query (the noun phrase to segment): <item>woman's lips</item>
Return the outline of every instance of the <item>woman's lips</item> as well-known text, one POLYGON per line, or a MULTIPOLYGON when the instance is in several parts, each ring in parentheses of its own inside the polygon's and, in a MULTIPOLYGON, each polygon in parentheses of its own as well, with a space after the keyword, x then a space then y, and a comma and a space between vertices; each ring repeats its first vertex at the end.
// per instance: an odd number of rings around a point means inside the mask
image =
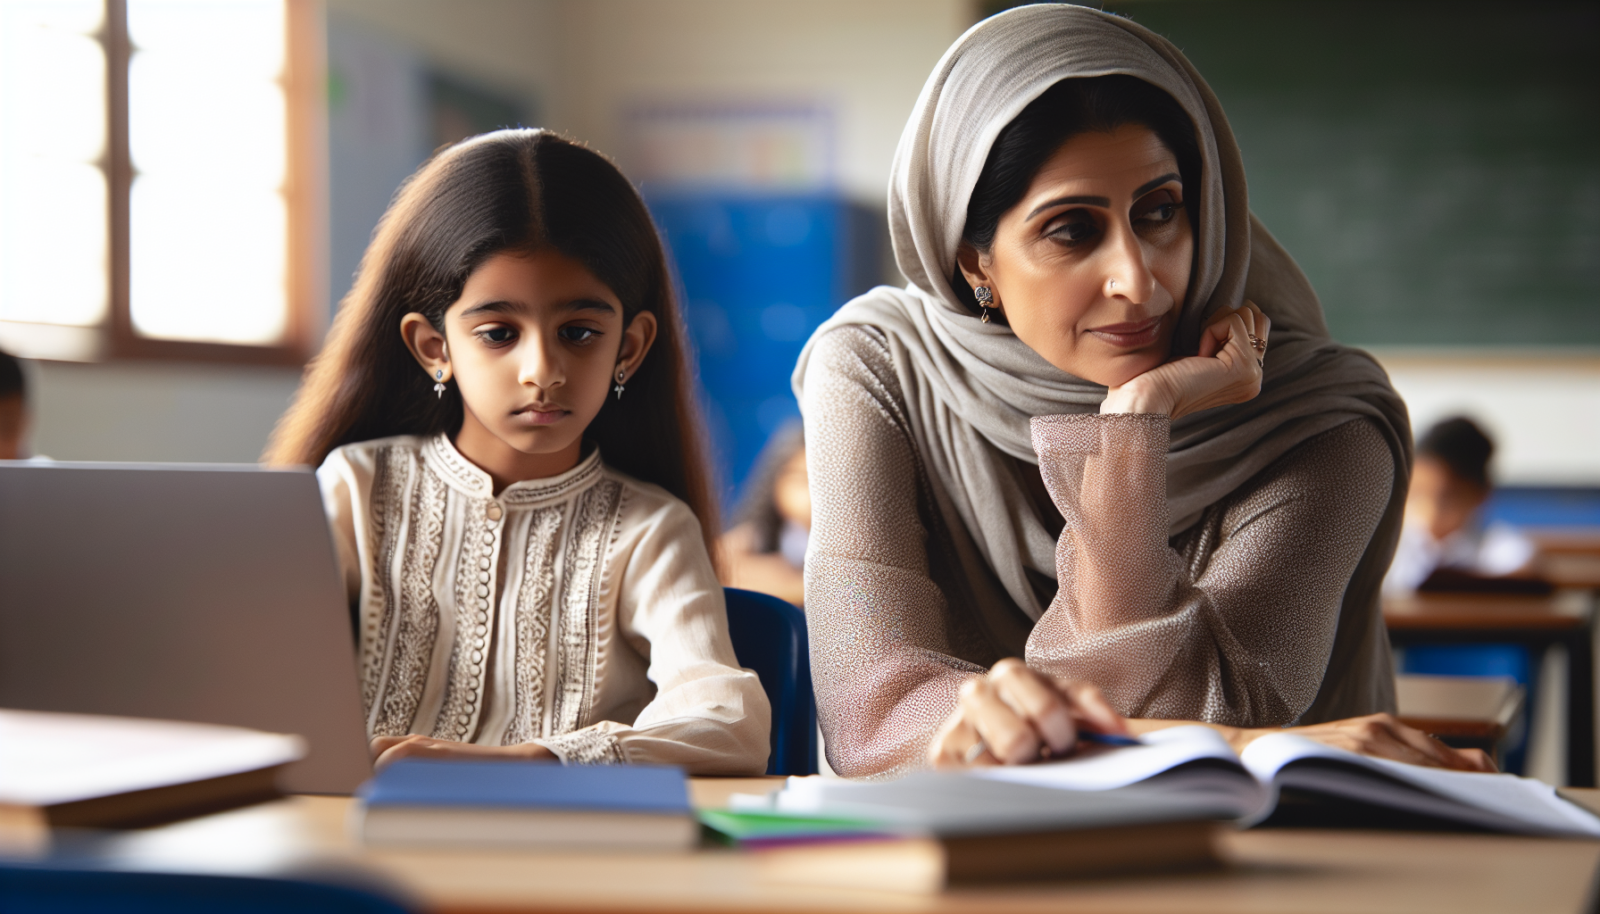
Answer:
POLYGON ((1090 328, 1088 332, 1098 338, 1118 348, 1141 348, 1153 344, 1159 337, 1163 322, 1163 314, 1144 321, 1119 323, 1090 328))
POLYGON ((513 419, 523 424, 537 426, 554 424, 569 415, 570 411, 554 405, 536 404, 515 411, 512 415, 513 419))

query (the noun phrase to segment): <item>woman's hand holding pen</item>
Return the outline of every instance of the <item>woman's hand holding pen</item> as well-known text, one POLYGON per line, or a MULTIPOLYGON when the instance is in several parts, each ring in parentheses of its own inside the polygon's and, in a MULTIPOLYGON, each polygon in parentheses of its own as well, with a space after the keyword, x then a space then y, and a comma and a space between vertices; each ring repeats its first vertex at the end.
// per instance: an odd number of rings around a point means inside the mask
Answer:
POLYGON ((984 765, 1021 764, 1070 753, 1084 732, 1126 737, 1127 724, 1092 684, 1055 679, 1033 670, 1019 659, 1009 658, 998 662, 986 676, 973 676, 962 685, 957 708, 938 730, 929 746, 928 759, 935 768, 949 769, 984 765))
POLYGON ((1249 401, 1259 394, 1264 374, 1264 361, 1271 321, 1254 303, 1247 301, 1239 309, 1217 313, 1202 332, 1198 356, 1173 359, 1110 390, 1101 407, 1101 413, 1164 413, 1173 419, 1218 406, 1249 401))

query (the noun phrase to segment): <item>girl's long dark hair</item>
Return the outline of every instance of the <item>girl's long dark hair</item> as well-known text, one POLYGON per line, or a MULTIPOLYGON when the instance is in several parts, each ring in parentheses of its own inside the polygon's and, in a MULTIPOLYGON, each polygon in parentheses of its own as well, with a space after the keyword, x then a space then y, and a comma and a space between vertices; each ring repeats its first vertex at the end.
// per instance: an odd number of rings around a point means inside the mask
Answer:
POLYGON ((692 397, 690 357, 660 238, 638 193, 613 164, 591 149, 541 130, 503 130, 464 141, 437 154, 405 183, 381 221, 320 354, 310 363, 294 402, 276 427, 264 459, 274 465, 319 465, 331 450, 344 444, 396 435, 455 434, 464 418, 457 384, 441 398, 402 340, 399 321, 407 312, 423 313, 442 333, 444 313, 460 296, 467 277, 490 256, 505 251, 554 250, 581 263, 621 299, 625 326, 642 310, 656 315, 656 340, 620 400, 609 399, 584 434, 612 467, 668 490, 694 510, 709 548, 719 527, 707 472, 701 423, 692 397))

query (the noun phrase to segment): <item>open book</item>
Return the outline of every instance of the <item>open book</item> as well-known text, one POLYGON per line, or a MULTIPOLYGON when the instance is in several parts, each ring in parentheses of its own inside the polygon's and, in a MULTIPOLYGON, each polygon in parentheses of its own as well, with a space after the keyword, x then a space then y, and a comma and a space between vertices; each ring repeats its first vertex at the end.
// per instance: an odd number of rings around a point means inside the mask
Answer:
POLYGON ((1285 732, 1256 739, 1239 756, 1216 731, 1198 725, 1154 731, 1134 746, 1088 746, 1066 760, 1022 766, 979 769, 961 774, 922 772, 888 782, 855 782, 832 778, 791 778, 783 791, 764 797, 735 798, 734 810, 806 817, 835 816, 876 823, 890 831, 972 832, 1178 819, 1196 815, 1235 819, 1247 827, 1271 818, 1290 824, 1324 824, 1462 826, 1529 835, 1600 837, 1600 817, 1564 799, 1549 784, 1513 775, 1457 772, 1362 756, 1285 732), (1300 814, 1284 817, 1285 808, 1298 808, 1300 814))
POLYGON ((1218 732, 1199 725, 1158 730, 1143 737, 1141 746, 1095 747, 1063 761, 1025 766, 984 769, 973 774, 981 778, 1069 791, 1101 791, 1122 788, 1227 806, 1244 825, 1256 824, 1291 806, 1321 806, 1339 821, 1378 824, 1388 821, 1437 822, 1528 835, 1600 837, 1600 818, 1559 796, 1552 786, 1512 775, 1451 771, 1362 756, 1286 732, 1258 738, 1237 755, 1218 732))

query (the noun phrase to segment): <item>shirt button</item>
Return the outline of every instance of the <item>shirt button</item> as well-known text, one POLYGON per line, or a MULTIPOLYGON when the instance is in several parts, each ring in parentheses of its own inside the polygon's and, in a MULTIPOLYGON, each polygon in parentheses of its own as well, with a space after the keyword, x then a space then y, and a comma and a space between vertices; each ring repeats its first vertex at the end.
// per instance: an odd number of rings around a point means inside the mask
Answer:
POLYGON ((486 636, 487 628, 485 624, 481 624, 480 620, 480 624, 476 626, 475 634, 481 639, 486 636))
POLYGON ((487 517, 493 521, 498 521, 503 515, 503 511, 500 505, 492 503, 486 509, 487 517))
POLYGON ((479 581, 486 584, 490 579, 490 577, 487 571, 480 571, 478 578, 479 581))
POLYGON ((486 545, 492 546, 496 540, 492 532, 485 532, 482 537, 482 542, 486 545))
POLYGON ((480 569, 485 570, 489 569, 491 565, 489 558, 485 557, 481 557, 479 563, 480 569))
MULTIPOLYGON (((479 623, 486 623, 487 619, 487 612, 483 611, 477 612, 477 619, 479 623)), ((480 628, 484 627, 481 624, 480 628)))
POLYGON ((464 727, 469 724, 471 719, 468 714, 461 714, 458 718, 458 723, 464 727))

